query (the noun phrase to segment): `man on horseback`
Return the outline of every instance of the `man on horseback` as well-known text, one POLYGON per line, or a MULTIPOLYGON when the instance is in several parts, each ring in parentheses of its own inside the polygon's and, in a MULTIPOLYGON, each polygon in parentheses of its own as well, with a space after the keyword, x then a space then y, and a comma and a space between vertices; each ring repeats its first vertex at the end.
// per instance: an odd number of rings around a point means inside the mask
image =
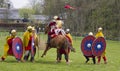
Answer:
POLYGON ((61 20, 60 19, 58 16, 54 16, 54 20, 49 23, 48 26, 49 28, 50 26, 50 31, 48 33, 48 38, 47 43, 49 43, 50 39, 56 36, 57 34, 58 36, 61 32, 62 35, 65 35, 65 33, 63 29, 62 30, 63 21, 61 20))
POLYGON ((56 22, 53 21, 49 23, 48 26, 49 28, 50 26, 50 31, 48 33, 48 37, 47 44, 49 44, 51 38, 55 33, 56 26, 56 22))
POLYGON ((63 30, 63 26, 64 22, 59 18, 61 17, 55 16, 54 17, 56 24, 56 26, 57 30, 56 28, 55 33, 56 35, 60 34, 65 35, 65 31, 63 30))
POLYGON ((53 21, 49 23, 45 29, 45 33, 49 34, 48 35, 48 39, 47 43, 46 48, 44 51, 44 52, 41 57, 44 57, 42 56, 46 55, 47 52, 51 47, 54 48, 52 47, 57 48, 57 61, 59 61, 58 58, 59 60, 60 51, 59 51, 62 47, 66 55, 66 59, 65 57, 67 63, 69 63, 68 59, 69 61, 68 48, 72 49, 70 50, 74 49, 69 42, 69 41, 66 36, 66 34, 62 28, 63 23, 61 19, 60 21, 60 18, 56 17, 58 16, 55 16, 53 21))
POLYGON ((45 34, 49 35, 48 36, 47 41, 46 48, 44 52, 41 57, 42 57, 47 54, 45 53, 50 49, 49 45, 50 47, 50 42, 51 38, 55 36, 55 29, 57 28, 56 25, 55 19, 51 21, 45 28, 45 34))

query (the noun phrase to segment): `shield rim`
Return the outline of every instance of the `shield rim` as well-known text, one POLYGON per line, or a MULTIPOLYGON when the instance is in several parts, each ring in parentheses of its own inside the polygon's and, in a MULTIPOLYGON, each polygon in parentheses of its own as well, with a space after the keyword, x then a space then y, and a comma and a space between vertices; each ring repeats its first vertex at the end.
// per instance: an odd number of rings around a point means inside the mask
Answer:
POLYGON ((31 48, 31 55, 34 56, 35 52, 34 54, 34 49, 35 47, 33 46, 33 42, 35 46, 34 40, 35 42, 34 36, 32 36, 31 48))
POLYGON ((13 40, 12 47, 13 54, 15 57, 16 58, 20 60, 22 58, 23 54, 23 44, 21 38, 17 37, 16 36, 13 40), (19 40, 21 42, 19 42, 21 45, 21 54, 19 54, 16 50, 16 48, 14 48, 17 44, 18 43, 14 40, 19 40), (15 42, 14 43, 14 41, 15 41, 15 42))
MULTIPOLYGON (((92 56, 93 55, 92 52, 92 48, 90 52, 89 50, 89 53, 86 53, 87 51, 86 52, 84 51, 82 46, 86 45, 82 43, 86 42, 84 41, 88 39, 89 36, 91 39, 91 36, 93 40, 94 39, 93 41, 92 39, 92 44, 94 40, 95 40, 95 37, 91 35, 89 35, 85 37, 84 37, 81 42, 81 47, 80 47, 83 54, 83 55, 88 56, 92 56)), ((91 43, 91 47, 92 45, 91 43)))
MULTIPOLYGON (((104 37, 97 37, 99 38, 95 39, 92 45, 92 54, 95 56, 101 56, 104 51, 105 51, 106 47, 106 41, 104 37), (95 50, 94 46, 96 46, 97 42, 98 41, 103 41, 105 43, 103 44, 104 48, 101 52, 97 53, 99 54, 95 53, 95 51, 93 50, 95 50)), ((103 48, 103 47, 102 47, 102 48, 103 48)))

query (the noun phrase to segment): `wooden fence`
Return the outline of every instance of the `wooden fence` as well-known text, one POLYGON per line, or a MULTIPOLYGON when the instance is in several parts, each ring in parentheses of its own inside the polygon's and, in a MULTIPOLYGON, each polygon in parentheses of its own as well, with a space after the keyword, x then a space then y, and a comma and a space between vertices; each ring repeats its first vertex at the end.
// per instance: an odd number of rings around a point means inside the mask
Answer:
POLYGON ((16 29, 17 31, 22 32, 26 30, 27 26, 29 26, 29 25, 41 28, 45 28, 44 27, 45 24, 32 24, 20 23, 8 23, 10 24, 4 23, 0 23, 0 30, 1 32, 8 31, 12 29, 16 29))

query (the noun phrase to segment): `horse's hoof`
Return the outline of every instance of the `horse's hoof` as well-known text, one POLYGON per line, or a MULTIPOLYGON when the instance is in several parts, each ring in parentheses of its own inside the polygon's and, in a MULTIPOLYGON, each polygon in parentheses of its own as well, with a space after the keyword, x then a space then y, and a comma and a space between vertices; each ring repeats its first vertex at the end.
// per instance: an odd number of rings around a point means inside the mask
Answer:
POLYGON ((44 56, 41 56, 42 59, 44 56))
POLYGON ((73 60, 69 60, 70 64, 72 61, 73 60))
POLYGON ((23 62, 23 63, 27 61, 23 60, 19 61, 22 62, 23 62))
POLYGON ((67 65, 70 65, 70 62, 66 62, 67 65))
POLYGON ((100 63, 101 62, 96 63, 99 65, 100 63))
POLYGON ((57 60, 56 63, 61 63, 61 61, 59 60, 57 60))
POLYGON ((0 63, 1 62, 4 60, 0 59, 0 63))
POLYGON ((107 64, 106 60, 104 63, 105 64, 107 64))
POLYGON ((71 52, 76 52, 75 48, 71 48, 71 52))

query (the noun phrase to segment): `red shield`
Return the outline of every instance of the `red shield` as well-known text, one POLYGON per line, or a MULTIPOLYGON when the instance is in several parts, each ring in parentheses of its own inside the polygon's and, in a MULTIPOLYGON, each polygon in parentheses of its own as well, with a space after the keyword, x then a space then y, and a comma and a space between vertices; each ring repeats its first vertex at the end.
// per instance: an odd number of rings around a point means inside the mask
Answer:
POLYGON ((13 53, 15 57, 15 58, 20 60, 22 58, 23 52, 23 45, 22 40, 18 37, 17 37, 13 39, 12 47, 13 53))
POLYGON ((92 56, 92 49, 91 49, 93 41, 95 40, 95 37, 93 36, 87 36, 84 38, 83 39, 81 43, 81 50, 85 56, 92 56))
POLYGON ((95 39, 92 46, 92 52, 94 56, 101 56, 104 51, 105 51, 106 47, 106 40, 102 37, 98 37, 100 38, 95 39))

